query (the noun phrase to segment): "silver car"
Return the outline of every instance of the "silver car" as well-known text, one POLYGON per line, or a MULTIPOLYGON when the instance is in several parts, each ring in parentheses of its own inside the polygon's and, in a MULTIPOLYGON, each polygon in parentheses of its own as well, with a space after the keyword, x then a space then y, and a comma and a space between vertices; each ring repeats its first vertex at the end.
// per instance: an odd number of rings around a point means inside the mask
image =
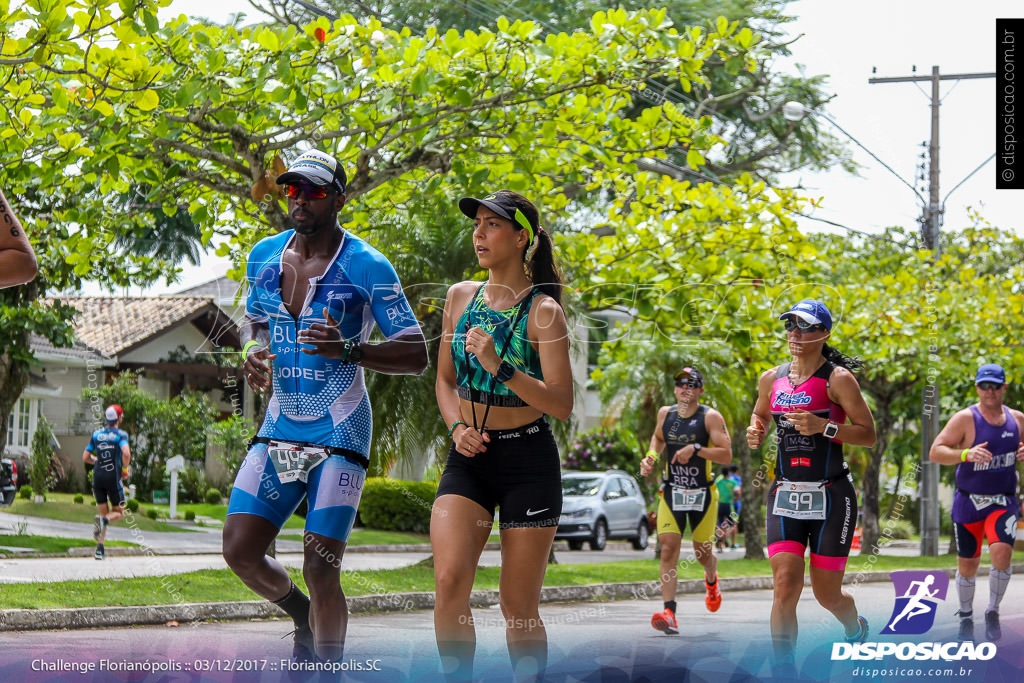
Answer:
POLYGON ((631 540, 635 549, 642 550, 647 547, 649 533, 645 501, 638 485, 629 474, 620 470, 609 470, 601 472, 587 472, 565 471, 562 477, 563 499, 562 512, 555 538, 567 540, 570 550, 581 550, 584 541, 588 542, 592 550, 603 550, 608 539, 624 539, 631 540))

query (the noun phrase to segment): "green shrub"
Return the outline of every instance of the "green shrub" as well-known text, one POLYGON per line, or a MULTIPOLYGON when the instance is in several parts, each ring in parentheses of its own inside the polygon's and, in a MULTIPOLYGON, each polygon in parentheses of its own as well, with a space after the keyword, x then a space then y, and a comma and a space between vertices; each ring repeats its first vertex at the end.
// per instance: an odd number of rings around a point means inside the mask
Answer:
POLYGON ((201 467, 195 466, 188 466, 179 475, 180 496, 178 501, 189 503, 202 503, 209 486, 205 472, 201 467))
POLYGON ((79 493, 74 496, 74 503, 77 504, 84 504, 84 497, 83 495, 79 493))
POLYGON ((133 513, 137 512, 139 508, 139 504, 138 500, 133 498, 126 501, 126 508, 133 513))
POLYGON ((427 533, 429 529, 431 512, 437 489, 437 483, 403 481, 384 478, 368 478, 365 482, 359 508, 362 524, 369 528, 383 530, 406 531, 417 533, 427 533))
POLYGON ((158 519, 159 515, 159 511, 154 508, 149 508, 146 512, 146 516, 154 520, 158 519))
POLYGON ((219 504, 222 500, 223 497, 221 493, 217 488, 211 487, 206 491, 205 498, 206 503, 211 504, 219 504))
POLYGON ((189 509, 185 511, 184 516, 185 521, 194 521, 196 516, 194 510, 189 509))
POLYGON ((880 525, 881 540, 888 538, 899 540, 911 539, 916 529, 910 521, 903 519, 883 520, 880 525))
POLYGON ((19 491, 19 495, 22 499, 29 500, 33 497, 33 491, 32 487, 28 485, 23 485, 19 491))
POLYGON ((563 466, 567 469, 602 471, 610 469, 621 469, 629 473, 638 470, 641 457, 640 447, 635 438, 619 430, 609 430, 598 428, 589 432, 580 434, 565 452, 563 456, 563 466))

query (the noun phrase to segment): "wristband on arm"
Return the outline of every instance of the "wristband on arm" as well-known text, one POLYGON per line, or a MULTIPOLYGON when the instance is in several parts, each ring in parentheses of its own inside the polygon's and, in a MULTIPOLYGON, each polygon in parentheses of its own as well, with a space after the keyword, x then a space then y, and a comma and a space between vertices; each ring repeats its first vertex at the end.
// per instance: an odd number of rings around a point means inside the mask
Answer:
POLYGON ((448 432, 448 437, 451 438, 453 434, 455 427, 461 424, 468 427, 467 423, 461 420, 456 420, 451 426, 448 432))
POLYGON ((962 463, 967 461, 967 456, 971 448, 967 448, 962 451, 961 455, 961 459, 962 463))
POLYGON ((649 456, 654 458, 657 459, 658 455, 658 453, 652 449, 645 454, 645 458, 649 456))
POLYGON ((262 344, 258 341, 254 340, 251 340, 242 347, 241 353, 243 362, 247 357, 248 350, 254 346, 259 346, 262 344))

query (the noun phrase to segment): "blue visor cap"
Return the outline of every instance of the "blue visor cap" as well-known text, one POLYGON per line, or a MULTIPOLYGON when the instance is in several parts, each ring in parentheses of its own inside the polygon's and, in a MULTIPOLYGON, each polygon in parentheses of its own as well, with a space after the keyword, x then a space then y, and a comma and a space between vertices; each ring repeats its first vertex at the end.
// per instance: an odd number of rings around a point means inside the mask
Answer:
POLYGON ((826 330, 831 330, 833 324, 832 317, 828 308, 821 302, 816 300, 806 299, 794 305, 791 309, 779 316, 779 320, 783 320, 790 315, 798 317, 806 322, 816 325, 823 325, 826 330))

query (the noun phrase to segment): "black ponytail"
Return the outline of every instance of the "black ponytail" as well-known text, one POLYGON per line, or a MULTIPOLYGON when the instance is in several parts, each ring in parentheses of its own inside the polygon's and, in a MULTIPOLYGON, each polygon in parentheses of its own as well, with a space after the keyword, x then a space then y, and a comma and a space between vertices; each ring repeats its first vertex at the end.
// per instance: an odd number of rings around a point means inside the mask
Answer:
POLYGON ((825 359, 835 365, 843 367, 853 372, 858 372, 865 366, 861 360, 851 357, 830 346, 826 342, 822 349, 822 354, 825 359))
POLYGON ((562 283, 560 274, 554 261, 552 240, 548 232, 540 230, 535 238, 536 244, 527 265, 528 273, 535 286, 543 293, 548 295, 561 305, 561 295, 562 283))
MULTIPOLYGON (((521 210, 534 230, 534 241, 524 249, 523 256, 527 272, 536 289, 552 298, 561 306, 562 278, 554 261, 553 242, 550 235, 540 227, 539 212, 535 205, 523 195, 507 190, 501 190, 495 195, 501 195, 512 202, 521 210), (532 252, 528 260, 526 253, 532 252)), ((516 231, 525 229, 516 221, 511 221, 516 231)))

